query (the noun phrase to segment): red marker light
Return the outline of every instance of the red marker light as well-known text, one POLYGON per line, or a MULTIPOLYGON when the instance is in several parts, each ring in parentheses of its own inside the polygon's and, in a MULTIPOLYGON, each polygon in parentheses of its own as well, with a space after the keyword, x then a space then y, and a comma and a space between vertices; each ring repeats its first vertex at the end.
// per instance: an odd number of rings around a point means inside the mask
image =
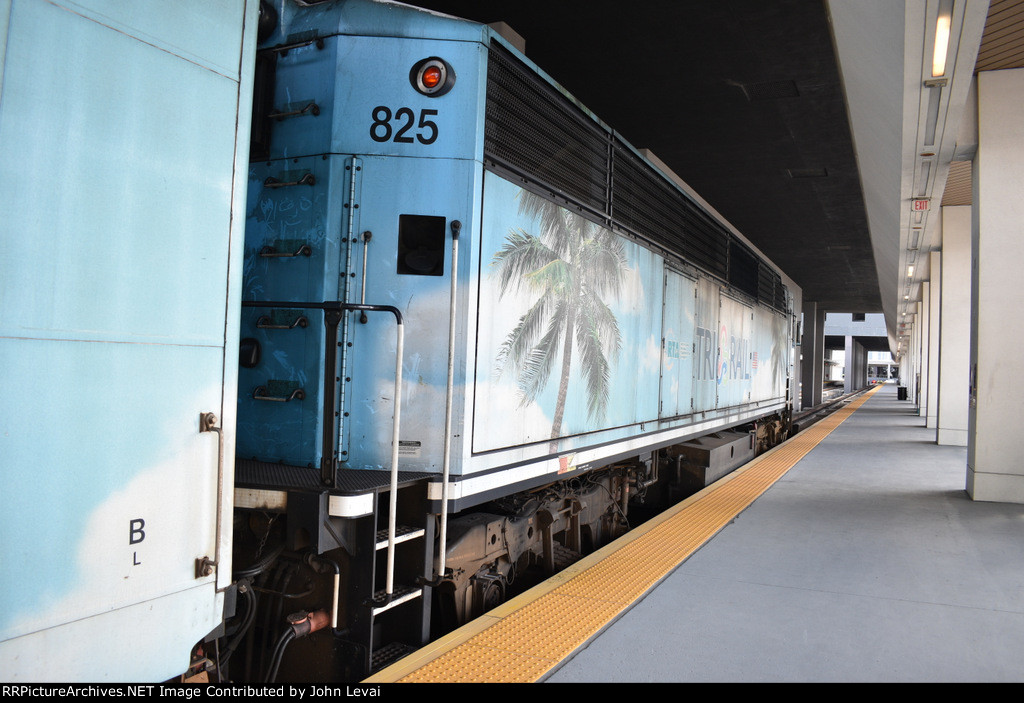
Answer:
POLYGON ((431 97, 439 97, 450 91, 455 83, 455 74, 450 64, 438 57, 431 57, 417 62, 410 71, 410 81, 415 89, 422 94, 431 97))
POLYGON ((433 89, 440 84, 443 78, 442 70, 437 65, 430 65, 424 69, 421 80, 424 86, 429 89, 433 89))

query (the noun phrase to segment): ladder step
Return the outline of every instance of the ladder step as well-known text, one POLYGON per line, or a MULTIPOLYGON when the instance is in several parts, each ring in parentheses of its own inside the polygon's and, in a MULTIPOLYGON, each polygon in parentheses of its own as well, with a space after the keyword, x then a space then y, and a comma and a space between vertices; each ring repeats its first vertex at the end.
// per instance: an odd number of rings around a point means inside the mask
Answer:
MULTIPOLYGON (((396 526, 395 544, 419 538, 425 535, 425 529, 405 526, 396 526)), ((387 548, 388 544, 388 529, 376 531, 376 544, 375 549, 379 551, 387 548)))
POLYGON ((395 642, 384 646, 374 651, 371 657, 371 671, 377 671, 391 664, 416 650, 417 648, 400 642, 395 642))
MULTIPOLYGON (((387 605, 372 608, 372 614, 375 616, 397 606, 423 596, 423 588, 412 586, 405 587, 396 587, 391 600, 387 605)), ((374 594, 374 601, 382 601, 386 595, 385 591, 381 590, 374 594)))

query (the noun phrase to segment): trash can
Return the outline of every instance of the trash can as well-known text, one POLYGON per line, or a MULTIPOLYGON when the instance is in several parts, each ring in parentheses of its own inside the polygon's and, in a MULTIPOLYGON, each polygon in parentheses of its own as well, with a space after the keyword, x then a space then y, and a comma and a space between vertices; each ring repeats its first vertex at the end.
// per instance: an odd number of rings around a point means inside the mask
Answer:
POLYGON ((908 395, 907 388, 903 386, 898 386, 898 400, 908 400, 908 395))

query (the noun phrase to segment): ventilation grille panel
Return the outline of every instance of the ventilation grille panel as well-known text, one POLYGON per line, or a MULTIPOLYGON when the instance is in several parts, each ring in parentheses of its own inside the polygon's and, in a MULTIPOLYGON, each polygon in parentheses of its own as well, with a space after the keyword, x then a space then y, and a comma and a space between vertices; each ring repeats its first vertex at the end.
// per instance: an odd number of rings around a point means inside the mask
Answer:
POLYGON ((485 119, 485 156, 529 176, 591 209, 604 212, 608 198, 608 172, 607 135, 592 120, 581 114, 556 90, 527 69, 500 46, 492 44, 489 57, 487 99, 485 119))
POLYGON ((588 212, 591 217, 605 224, 617 226, 678 257, 769 306, 785 312, 785 294, 779 276, 749 248, 732 235, 728 228, 675 186, 627 145, 579 109, 568 97, 548 83, 499 44, 490 45, 484 143, 484 160, 490 168, 512 172, 515 176, 588 212))

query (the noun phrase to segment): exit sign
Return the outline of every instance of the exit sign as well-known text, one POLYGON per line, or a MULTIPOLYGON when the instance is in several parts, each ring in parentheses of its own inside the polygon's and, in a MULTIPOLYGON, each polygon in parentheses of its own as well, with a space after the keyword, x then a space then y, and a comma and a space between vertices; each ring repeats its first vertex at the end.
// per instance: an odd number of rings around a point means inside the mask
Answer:
POLYGON ((912 207, 913 211, 925 211, 929 210, 930 200, 926 199, 914 199, 912 207))

